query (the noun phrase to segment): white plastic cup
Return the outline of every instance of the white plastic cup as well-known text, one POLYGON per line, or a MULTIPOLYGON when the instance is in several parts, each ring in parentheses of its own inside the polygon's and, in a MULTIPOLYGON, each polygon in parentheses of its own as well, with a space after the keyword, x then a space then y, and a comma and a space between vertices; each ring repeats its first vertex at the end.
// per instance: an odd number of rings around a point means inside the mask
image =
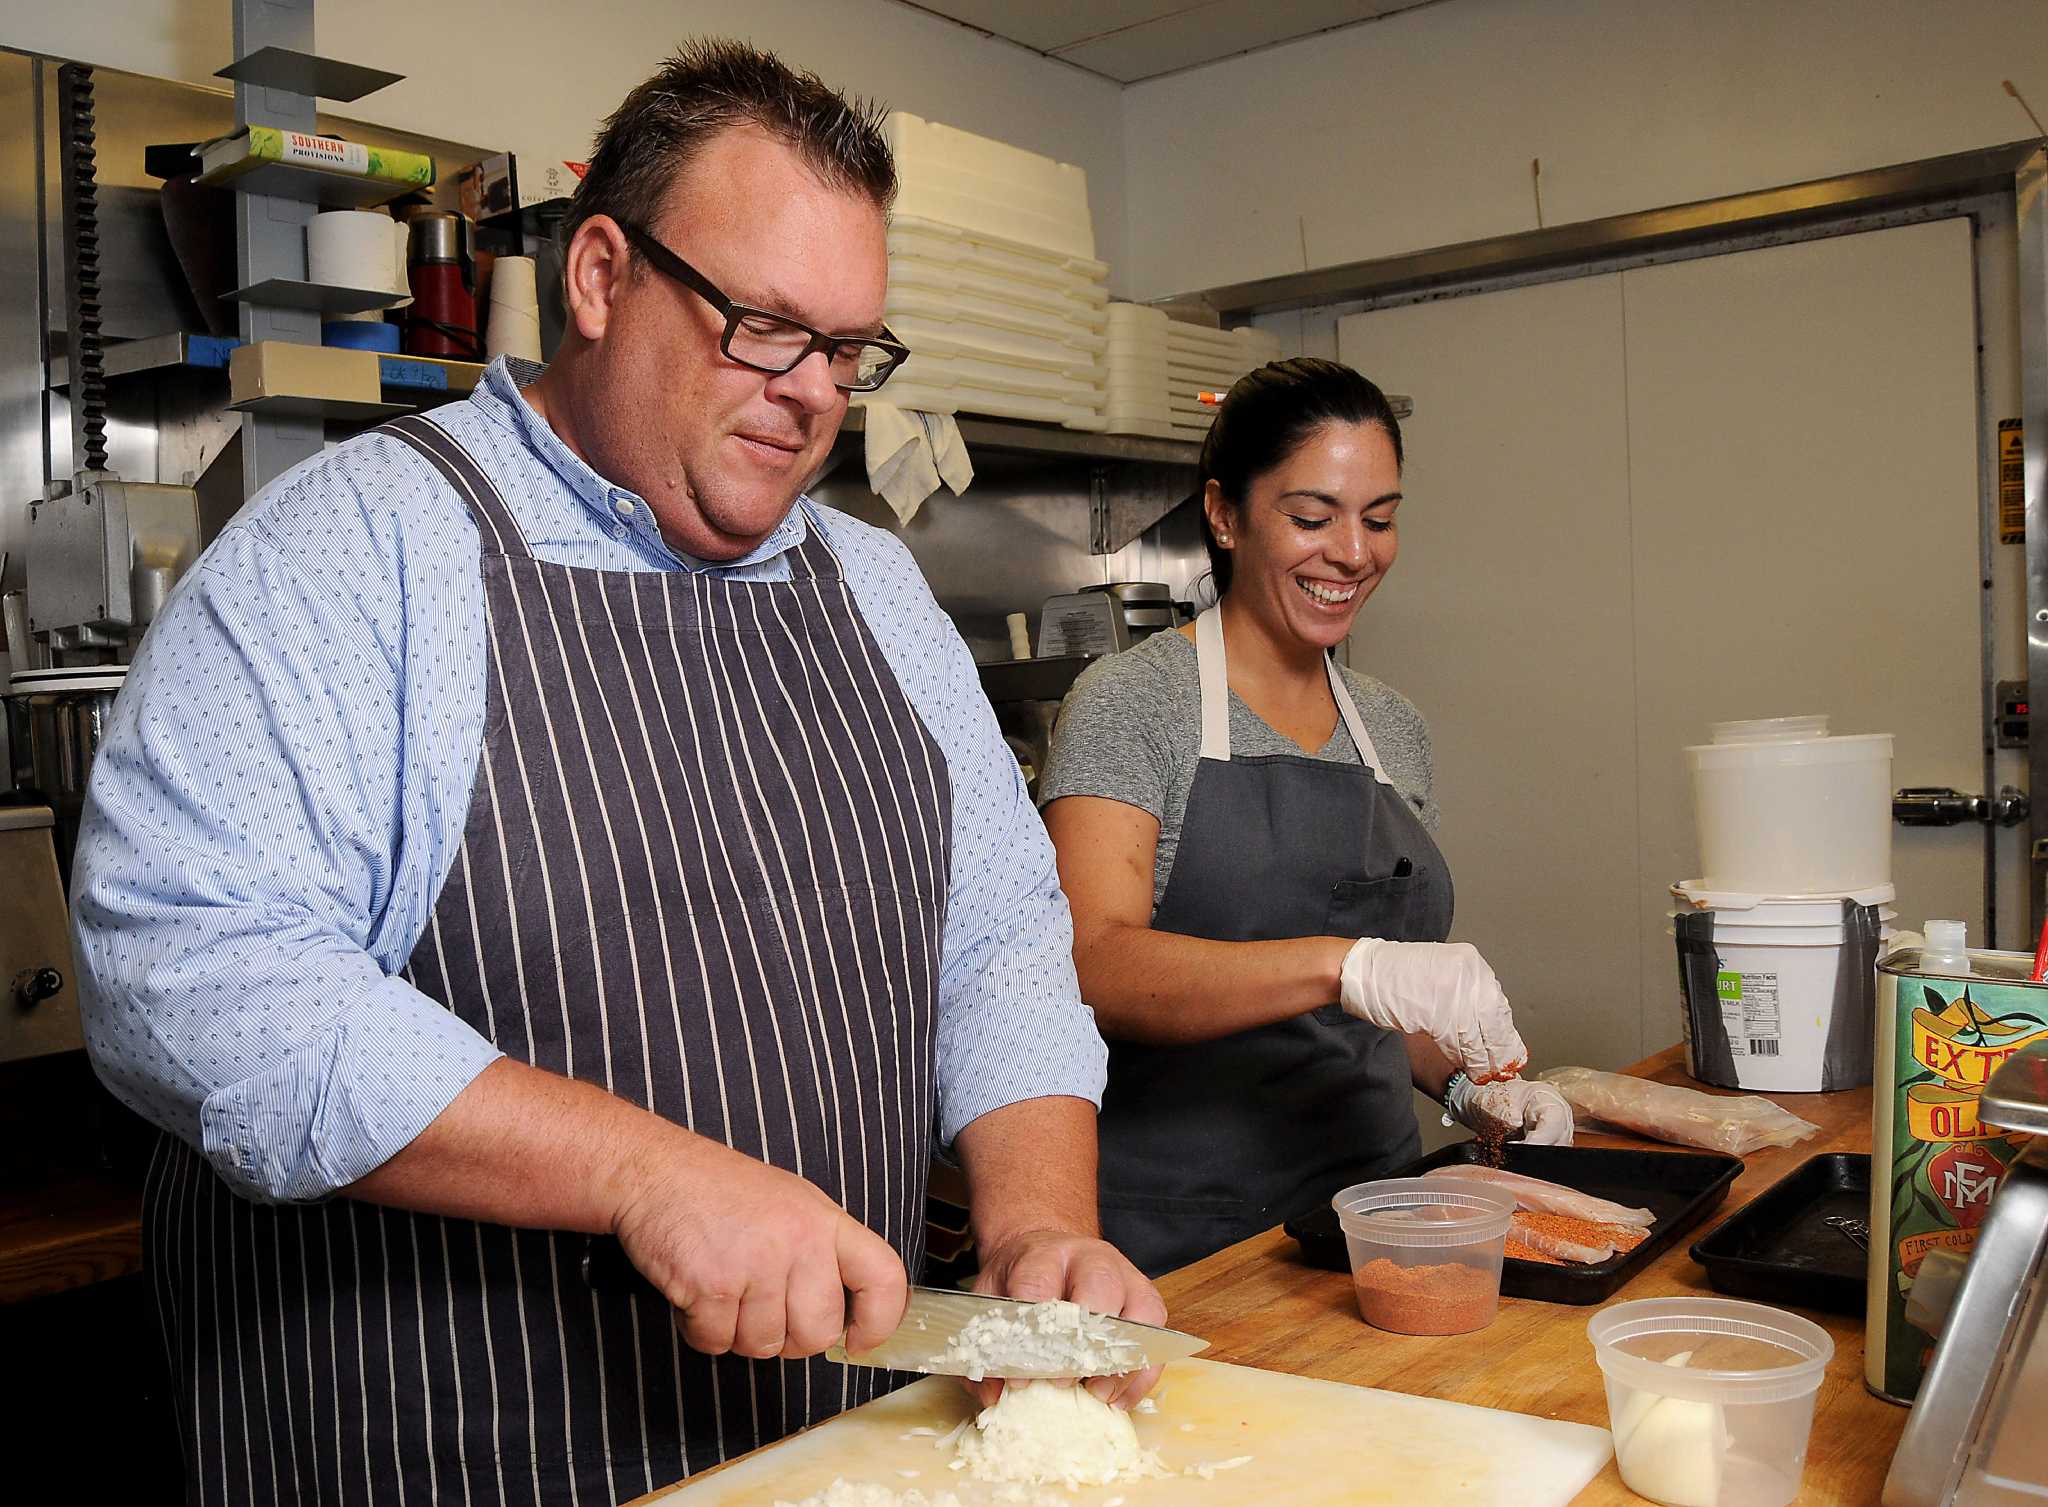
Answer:
POLYGON ((1391 1178, 1353 1185, 1331 1200, 1344 1233, 1361 1317, 1376 1328, 1397 1333, 1432 1335, 1466 1333, 1487 1327, 1496 1315, 1505 1241, 1516 1205, 1489 1188, 1448 1178, 1391 1178))
POLYGON ((1587 1328, 1605 1381, 1618 1470, 1630 1490, 1665 1507, 1787 1507, 1799 1493, 1817 1393, 1835 1346, 1826 1331, 1806 1319, 1760 1304, 1713 1298, 1681 1297, 1622 1302, 1594 1315, 1587 1328), (1730 1339, 1763 1342, 1787 1354, 1786 1362, 1748 1368, 1716 1366, 1711 1343, 1730 1339), (1703 1366, 1667 1364, 1668 1357, 1700 1354, 1703 1366))
POLYGON ((1713 743, 1684 749, 1691 775, 1702 867, 1701 886, 1707 890, 1785 896, 1850 892, 1891 883, 1892 736, 1885 734, 1830 737, 1824 716, 1716 724, 1713 743))

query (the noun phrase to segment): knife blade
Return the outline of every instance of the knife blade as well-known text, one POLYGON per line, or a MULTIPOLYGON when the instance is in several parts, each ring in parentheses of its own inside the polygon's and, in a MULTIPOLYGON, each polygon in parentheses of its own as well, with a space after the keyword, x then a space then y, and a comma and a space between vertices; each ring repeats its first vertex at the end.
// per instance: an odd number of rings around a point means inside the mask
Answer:
MULTIPOLYGON (((971 1320, 989 1313, 1017 1313, 1034 1305, 1023 1300, 985 1296, 953 1290, 913 1286, 903 1321, 890 1337, 870 1351, 850 1356, 838 1344, 825 1351, 826 1358, 846 1364, 956 1375, 966 1375, 965 1367, 938 1363, 953 1339, 971 1320)), ((1109 1316, 1098 1316, 1114 1350, 1117 1371, 1132 1371, 1191 1356, 1209 1348, 1206 1340, 1182 1332, 1109 1316)), ((582 1277, 592 1291, 607 1295, 636 1295, 660 1299, 660 1293, 634 1268, 615 1238, 592 1237, 581 1260, 582 1277)), ((1016 1380, 1066 1378, 1077 1374, 1072 1368, 992 1366, 983 1370, 985 1376, 1016 1380)))
MULTIPOLYGON (((827 1358, 849 1364, 962 1376, 971 1374, 968 1366, 944 1358, 955 1336, 971 1321, 989 1314, 1018 1315, 1035 1305, 1029 1301, 913 1285, 903 1322, 892 1335, 870 1351, 851 1355, 838 1345, 825 1351, 827 1358)), ((1105 1336, 1113 1360, 1095 1370, 1040 1363, 1003 1362, 998 1358, 977 1369, 983 1377, 1017 1380, 1065 1378, 1096 1374, 1121 1374, 1197 1354, 1208 1348, 1208 1341, 1186 1333, 1107 1315, 1090 1315, 1090 1326, 1105 1336)))

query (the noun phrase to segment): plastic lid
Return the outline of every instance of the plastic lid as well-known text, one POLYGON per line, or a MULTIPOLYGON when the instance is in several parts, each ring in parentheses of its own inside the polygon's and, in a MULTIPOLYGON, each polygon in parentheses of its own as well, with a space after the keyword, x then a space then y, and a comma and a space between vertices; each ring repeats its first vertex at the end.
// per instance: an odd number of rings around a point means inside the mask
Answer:
POLYGON ((1961 953, 1967 951, 1967 925, 1962 920, 1927 920, 1924 927, 1925 951, 1946 954, 1961 953))
POLYGON ((1374 1181, 1345 1188, 1331 1200, 1345 1234, 1385 1244, 1418 1247, 1464 1247, 1503 1238, 1511 1223, 1516 1204, 1487 1187, 1443 1177, 1413 1177, 1374 1181))
POLYGON ((121 665, 42 668, 15 671, 10 677, 8 694, 13 695, 43 694, 61 692, 119 690, 124 682, 129 667, 121 665))
POLYGON ((1828 736, 1829 721, 1826 714, 1716 722, 1710 725, 1710 742, 1714 744, 1752 743, 1824 738, 1828 736))
POLYGON ((1601 1311, 1587 1325, 1601 1371, 1623 1384, 1663 1396, 1715 1403, 1766 1403, 1802 1397, 1816 1390, 1835 1349, 1829 1333, 1810 1321, 1767 1305, 1715 1298, 1683 1297, 1628 1301, 1601 1311), (1690 1336, 1701 1342, 1719 1336, 1746 1338, 1780 1347, 1797 1358, 1783 1366, 1739 1370, 1667 1365, 1618 1347, 1629 1341, 1658 1335, 1690 1336))
POLYGON ((1712 890, 1705 888, 1704 880, 1687 880, 1669 887, 1673 899, 1699 910, 1754 910, 1765 907, 1803 905, 1848 901, 1865 906, 1888 906, 1896 900, 1896 887, 1889 883, 1854 890, 1804 893, 1770 894, 1712 890))

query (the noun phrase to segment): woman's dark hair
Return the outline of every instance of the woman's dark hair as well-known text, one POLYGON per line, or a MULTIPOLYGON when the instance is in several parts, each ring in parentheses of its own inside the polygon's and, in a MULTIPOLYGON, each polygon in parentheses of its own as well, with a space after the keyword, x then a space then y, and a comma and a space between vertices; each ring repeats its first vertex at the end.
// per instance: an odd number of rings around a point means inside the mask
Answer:
MULTIPOLYGON (((1253 484, 1292 456, 1321 429, 1332 424, 1377 424, 1390 436, 1398 467, 1403 457, 1401 430, 1395 414, 1382 390, 1354 369, 1332 361, 1307 356, 1266 364, 1236 381, 1220 406, 1200 453, 1198 502, 1211 479, 1234 506, 1242 506, 1253 484)), ((1231 554, 1218 545, 1203 508, 1202 535, 1219 599, 1231 581, 1231 554)))
POLYGON ((897 179, 879 105, 836 92, 813 73, 791 68, 774 55, 735 40, 707 39, 686 42, 653 76, 634 89, 604 123, 558 236, 566 248, 581 223, 598 214, 653 229, 678 174, 720 133, 737 126, 756 126, 796 151, 813 171, 834 188, 864 195, 886 214, 895 199, 897 179))

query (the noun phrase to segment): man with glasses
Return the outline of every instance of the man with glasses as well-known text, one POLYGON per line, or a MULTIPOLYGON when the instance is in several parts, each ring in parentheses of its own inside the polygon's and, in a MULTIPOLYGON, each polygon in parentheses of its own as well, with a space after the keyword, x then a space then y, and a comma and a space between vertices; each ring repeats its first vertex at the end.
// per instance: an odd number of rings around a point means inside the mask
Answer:
MULTIPOLYGON (((496 362, 471 398, 351 439, 253 498, 174 593, 139 654, 99 757, 73 884, 92 1055, 108 1084, 166 1131, 146 1191, 145 1235, 194 1501, 621 1501, 873 1397, 886 1377, 818 1358, 840 1336, 857 1352, 894 1329, 918 1260, 932 1140, 965 1167, 987 1289, 1160 1320, 1157 1293, 1096 1234, 1094 1118, 1105 1054, 1073 982, 1068 918, 1046 841, 961 644, 898 542, 800 496, 837 436, 850 392, 878 388, 909 354, 883 325, 893 168, 874 113, 747 47, 705 43, 676 56, 607 122, 565 230, 568 333, 551 367, 496 362), (591 1280, 593 1241, 616 1241, 639 1275, 619 1287, 591 1280)), ((1144 1375, 1094 1384, 1127 1404, 1150 1383, 1144 1375)))

